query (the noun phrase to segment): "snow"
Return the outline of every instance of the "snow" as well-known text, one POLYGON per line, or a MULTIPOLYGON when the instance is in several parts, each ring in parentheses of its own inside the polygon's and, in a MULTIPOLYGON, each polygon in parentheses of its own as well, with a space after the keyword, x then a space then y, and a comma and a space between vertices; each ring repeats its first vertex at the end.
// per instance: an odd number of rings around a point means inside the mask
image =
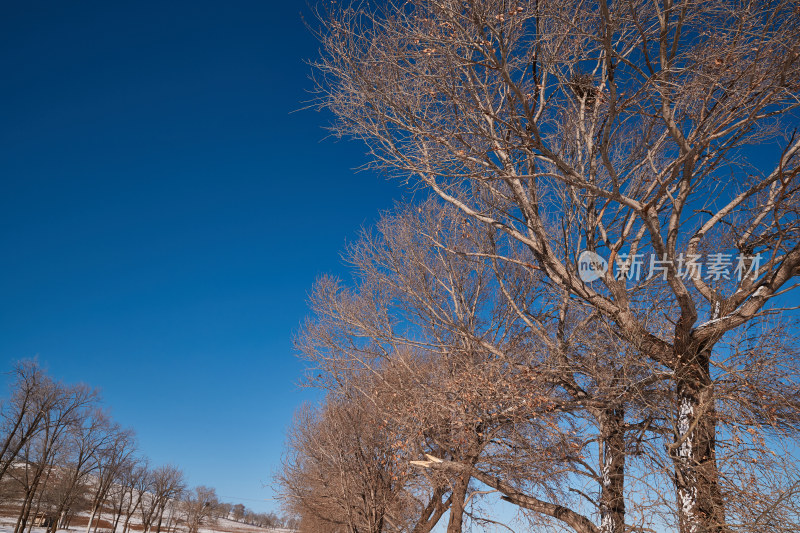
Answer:
MULTIPOLYGON (((284 529, 274 529, 262 528, 226 519, 219 519, 215 527, 201 527, 198 533, 297 533, 292 530, 284 529)), ((13 533, 16 518, 5 516, 0 516, 0 533, 13 533)), ((59 529, 58 532, 65 532, 84 533, 86 528, 85 526, 74 526, 67 529, 59 529)), ((33 527, 30 533, 45 533, 47 528, 41 527, 33 527)), ((185 533, 185 529, 178 528, 178 533, 185 533)), ((140 523, 132 518, 131 523, 140 523)), ((138 530, 133 530, 133 533, 142 533, 138 530)), ((98 528, 98 533, 103 529, 98 528)), ((164 527, 161 533, 165 533, 164 527)))

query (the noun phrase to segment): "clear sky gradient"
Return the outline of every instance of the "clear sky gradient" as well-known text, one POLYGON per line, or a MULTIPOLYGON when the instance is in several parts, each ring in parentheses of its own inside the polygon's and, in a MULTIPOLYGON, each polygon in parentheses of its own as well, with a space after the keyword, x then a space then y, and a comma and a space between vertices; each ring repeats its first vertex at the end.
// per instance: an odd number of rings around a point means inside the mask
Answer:
POLYGON ((278 510, 267 485, 279 463, 285 430, 293 411, 310 393, 297 387, 302 365, 294 356, 290 339, 306 313, 305 296, 315 278, 323 272, 346 273, 339 254, 347 241, 404 193, 396 183, 350 170, 366 161, 360 144, 323 140, 329 116, 312 111, 295 112, 307 97, 309 67, 302 60, 314 58, 318 46, 300 18, 309 12, 305 1, 169 2, 52 2, 4 3, 0 24, 0 367, 5 372, 16 359, 37 356, 55 378, 99 387, 116 420, 137 430, 142 451, 156 464, 173 463, 184 469, 190 484, 212 485, 225 500, 243 503, 257 511, 278 510))

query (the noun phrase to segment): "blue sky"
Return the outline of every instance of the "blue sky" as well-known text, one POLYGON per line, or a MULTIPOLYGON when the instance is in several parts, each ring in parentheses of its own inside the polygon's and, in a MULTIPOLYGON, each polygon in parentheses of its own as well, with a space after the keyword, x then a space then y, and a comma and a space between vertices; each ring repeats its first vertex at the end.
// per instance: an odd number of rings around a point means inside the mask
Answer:
POLYGON ((296 406, 311 394, 296 387, 302 364, 294 357, 290 339, 306 313, 305 297, 316 276, 324 272, 346 273, 339 254, 346 241, 404 194, 397 184, 350 170, 366 161, 360 144, 323 140, 329 116, 309 110, 292 114, 307 97, 309 67, 302 60, 314 58, 318 46, 301 21, 301 11, 309 15, 305 0, 280 2, 28 2, 5 5, 0 22, 0 368, 7 369, 15 359, 37 356, 56 378, 98 386, 117 421, 138 431, 141 450, 156 464, 172 462, 184 469, 190 484, 214 485, 221 496, 260 511, 277 509, 270 490, 262 487, 279 463, 285 429, 296 406))

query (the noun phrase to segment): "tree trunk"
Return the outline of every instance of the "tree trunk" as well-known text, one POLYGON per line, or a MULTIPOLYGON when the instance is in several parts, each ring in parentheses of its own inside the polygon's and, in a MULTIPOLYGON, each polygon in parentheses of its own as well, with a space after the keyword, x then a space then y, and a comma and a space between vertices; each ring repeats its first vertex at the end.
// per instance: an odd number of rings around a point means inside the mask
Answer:
POLYGON ((23 533, 26 527, 30 512, 33 499, 33 493, 35 492, 35 488, 26 491, 22 507, 15 526, 14 533, 23 533))
POLYGON ((96 515, 97 508, 96 504, 92 506, 92 511, 90 515, 86 530, 86 533, 90 533, 93 521, 96 515))
POLYGON ((170 529, 174 515, 174 507, 171 507, 170 510, 165 528, 166 533, 170 533, 170 529))
POLYGON ((119 502, 119 503, 115 508, 114 512, 114 516, 112 526, 111 533, 116 533, 117 528, 121 518, 123 511, 124 504, 126 493, 123 489, 119 502))
POLYGON ((465 505, 466 495, 471 477, 471 472, 468 470, 458 476, 454 484, 451 496, 450 514, 447 529, 447 533, 461 533, 463 525, 463 520, 465 505))
MULTIPOLYGON (((39 465, 36 468, 34 476, 30 486, 26 491, 25 497, 23 501, 23 505, 14 530, 14 533, 23 533, 25 529, 30 516, 32 505, 37 492, 44 469, 44 466, 39 465)), ((45 458, 48 454, 43 454, 45 458)))
POLYGON ((27 529, 28 533, 31 533, 33 526, 33 524, 40 512, 43 494, 40 494, 37 500, 36 506, 32 512, 33 520, 29 519, 27 529))
POLYGON ((624 492, 625 458, 624 409, 620 407, 606 409, 601 416, 602 448, 601 452, 602 470, 602 485, 599 508, 601 516, 600 533, 623 533, 625 529, 625 511, 624 492))
POLYGON ((439 521, 441 517, 449 508, 451 501, 451 497, 442 503, 441 499, 447 491, 443 488, 438 488, 434 490, 427 506, 422 511, 420 518, 411 533, 429 533, 439 521))
POLYGON ((161 507, 159 511, 158 519, 156 529, 156 533, 161 533, 161 526, 162 524, 165 507, 161 507))
POLYGON ((62 502, 57 509, 53 514, 54 518, 52 522, 46 526, 46 533, 54 533, 58 528, 65 511, 66 504, 62 502))
POLYGON ((125 513, 125 519, 124 524, 122 529, 122 533, 128 533, 129 525, 131 517, 135 514, 141 502, 142 498, 142 493, 137 491, 137 497, 134 503, 133 498, 133 493, 135 489, 131 489, 130 494, 130 498, 125 513))
POLYGON ((93 529, 92 528, 93 533, 97 533, 100 522, 102 518, 103 508, 102 508, 105 502, 105 491, 102 496, 98 505, 96 519, 93 529))
POLYGON ((60 528, 66 528, 68 524, 68 517, 69 509, 65 508, 57 517, 57 521, 54 526, 54 531, 60 528))
POLYGON ((677 411, 678 430, 672 452, 675 469, 675 479, 679 516, 680 533, 726 533, 724 505, 719 485, 719 475, 715 456, 717 415, 714 403, 713 386, 710 374, 710 348, 704 348, 679 358, 678 368, 676 372, 677 394, 677 411))

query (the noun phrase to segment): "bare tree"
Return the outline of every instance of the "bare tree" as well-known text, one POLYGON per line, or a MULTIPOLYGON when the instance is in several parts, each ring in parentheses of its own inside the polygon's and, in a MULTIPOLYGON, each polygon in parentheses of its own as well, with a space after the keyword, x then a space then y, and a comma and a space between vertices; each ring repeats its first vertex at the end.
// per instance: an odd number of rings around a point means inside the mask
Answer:
POLYGON ((233 520, 237 521, 241 521, 244 517, 245 506, 242 504, 234 504, 232 510, 232 514, 233 520))
POLYGON ((372 412, 363 400, 348 400, 329 398, 325 405, 316 410, 307 406, 299 411, 290 432, 288 444, 289 455, 278 479, 286 505, 303 518, 305 530, 380 533, 392 525, 392 529, 399 529, 405 495, 401 473, 393 457, 393 450, 387 434, 377 429, 372 412))
POLYGON ((61 481, 57 495, 54 499, 51 514, 53 518, 52 522, 47 529, 48 533, 54 533, 59 526, 65 527, 72 507, 77 503, 78 499, 86 493, 88 488, 89 475, 96 470, 99 455, 112 439, 112 430, 113 424, 107 414, 102 411, 96 409, 86 413, 76 420, 76 424, 69 429, 67 435, 69 451, 68 457, 61 467, 61 481))
POLYGON ((113 504, 115 515, 111 533, 116 533, 120 520, 125 517, 122 529, 123 533, 127 532, 130 519, 138 510, 143 497, 149 486, 149 473, 146 459, 138 458, 132 458, 121 466, 116 482, 117 488, 113 496, 113 504))
POLYGON ((134 495, 135 489, 135 478, 143 465, 142 459, 135 457, 131 457, 118 471, 117 476, 113 484, 109 496, 110 503, 113 511, 112 533, 116 533, 117 528, 123 516, 129 516, 133 511, 131 509, 135 503, 138 508, 138 502, 134 495))
POLYGON ((96 481, 89 519, 85 533, 90 533, 93 527, 96 532, 102 514, 102 510, 114 483, 119 477, 120 473, 126 469, 135 451, 135 443, 133 431, 120 428, 119 426, 115 425, 107 429, 108 433, 102 447, 98 448, 96 456, 96 481))
POLYGON ((185 522, 188 529, 188 533, 197 533, 200 527, 213 519, 214 508, 219 504, 215 489, 203 486, 198 486, 192 491, 186 494, 182 503, 183 511, 185 518, 185 522))
POLYGON ((70 429, 80 424, 85 413, 85 408, 94 405, 97 400, 97 393, 84 385, 70 386, 57 383, 42 418, 41 429, 28 441, 23 449, 24 473, 20 480, 24 486, 22 504, 15 527, 15 533, 23 533, 28 523, 37 495, 54 468, 57 456, 67 444, 66 437, 70 429))
MULTIPOLYGON (((134 478, 135 489, 142 528, 145 533, 149 532, 153 521, 156 508, 156 501, 153 495, 154 485, 154 472, 146 465, 144 465, 139 476, 134 478)), ((126 519, 123 529, 123 533, 127 533, 129 530, 131 514, 126 519)), ((135 506, 133 511, 135 514, 135 506)))
POLYGON ((214 509, 214 514, 216 518, 223 518, 228 519, 232 513, 233 504, 224 502, 218 502, 214 509))
MULTIPOLYGON (((155 533, 160 533, 165 511, 169 503, 180 496, 185 489, 185 485, 182 471, 173 465, 167 465, 156 468, 152 473, 152 519, 156 521, 155 533)), ((152 526, 151 522, 146 531, 150 531, 152 526)))
POLYGON ((722 347, 729 335, 768 314, 782 313, 780 297, 793 287, 800 267, 798 165, 799 139, 793 134, 800 102, 800 15, 793 1, 650 2, 634 0, 596 5, 570 1, 419 1, 335 7, 321 14, 323 55, 317 66, 321 105, 336 113, 335 131, 366 141, 376 166, 416 180, 465 215, 479 232, 502 232, 523 247, 530 276, 537 275, 612 325, 616 334, 648 359, 654 375, 668 375, 674 416, 669 452, 679 528, 683 532, 725 531, 739 519, 725 504, 716 437, 720 420, 716 367, 724 358, 722 347), (580 250, 604 256, 610 266, 592 280, 580 275, 580 250), (650 275, 636 275, 646 256, 650 275), (721 273, 720 265, 730 265, 730 274, 721 273))
POLYGON ((52 403, 57 397, 57 387, 41 368, 36 361, 24 360, 15 364, 12 372, 14 379, 11 384, 11 393, 9 401, 3 403, 0 413, 2 424, 0 428, 0 438, 2 438, 2 447, 0 451, 0 482, 22 449, 41 428, 42 423, 52 403))

